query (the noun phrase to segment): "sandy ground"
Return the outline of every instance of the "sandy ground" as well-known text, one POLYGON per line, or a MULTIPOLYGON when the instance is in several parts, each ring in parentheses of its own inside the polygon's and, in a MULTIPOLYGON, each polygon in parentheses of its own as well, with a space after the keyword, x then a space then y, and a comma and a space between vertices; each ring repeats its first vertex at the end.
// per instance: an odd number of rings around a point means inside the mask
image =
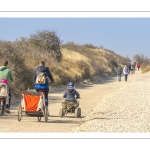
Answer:
MULTIPOLYGON (((59 109, 61 108, 61 104, 64 100, 62 97, 63 94, 65 89, 59 92, 49 94, 49 106, 50 116, 48 119, 48 123, 45 123, 44 118, 42 118, 41 122, 38 122, 37 117, 29 117, 24 114, 20 123, 17 119, 17 111, 19 103, 12 105, 11 110, 12 114, 5 114, 4 116, 0 116, 0 132, 9 132, 7 133, 13 132, 11 133, 18 132, 42 132, 40 133, 47 132, 65 132, 63 133, 70 132, 83 132, 94 131, 92 130, 90 130, 92 126, 87 126, 90 128, 85 128, 85 130, 83 130, 84 125, 85 127, 86 122, 93 121, 94 119, 92 120, 93 116, 90 118, 89 116, 95 109, 101 102, 105 105, 100 107, 105 108, 105 112, 107 112, 111 111, 116 108, 115 105, 113 109, 113 104, 111 104, 111 107, 106 107, 106 105, 111 102, 107 101, 108 103, 104 103, 106 96, 106 100, 108 95, 113 94, 119 90, 120 90, 129 86, 134 82, 139 79, 141 82, 136 84, 140 84, 143 82, 143 78, 141 78, 146 76, 140 73, 140 71, 136 71, 135 74, 129 74, 128 78, 128 82, 125 82, 123 76, 121 82, 118 82, 117 77, 112 77, 106 80, 101 80, 101 78, 96 77, 93 83, 88 82, 85 82, 80 85, 76 86, 77 91, 81 94, 81 99, 79 99, 80 106, 82 114, 81 118, 74 118, 74 114, 69 114, 66 116, 62 118, 59 117, 59 109)), ((119 106, 124 108, 124 103, 119 102, 119 106)), ((101 122, 105 123, 106 119, 105 119, 101 119, 101 122)), ((95 129, 94 132, 99 131, 95 129)), ((95 115, 98 116, 97 112, 95 115)), ((109 129, 105 131, 109 131, 109 129)), ((139 105, 141 105, 140 102, 139 105)), ((112 123, 114 123, 113 120, 112 123)), ((133 108, 134 109, 137 107, 133 108)))

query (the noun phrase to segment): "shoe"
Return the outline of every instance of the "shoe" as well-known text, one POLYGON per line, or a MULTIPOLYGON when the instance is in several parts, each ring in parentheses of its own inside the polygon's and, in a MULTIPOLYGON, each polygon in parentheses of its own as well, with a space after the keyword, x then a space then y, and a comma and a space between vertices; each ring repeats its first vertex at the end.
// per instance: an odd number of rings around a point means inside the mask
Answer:
POLYGON ((11 114, 10 110, 7 108, 5 110, 6 113, 11 114))

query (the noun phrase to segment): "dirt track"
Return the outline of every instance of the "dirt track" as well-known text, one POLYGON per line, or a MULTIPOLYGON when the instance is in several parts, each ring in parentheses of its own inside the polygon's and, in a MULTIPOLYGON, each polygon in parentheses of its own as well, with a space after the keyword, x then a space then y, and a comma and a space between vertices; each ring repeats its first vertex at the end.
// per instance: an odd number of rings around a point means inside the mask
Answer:
POLYGON ((49 96, 49 106, 50 116, 47 123, 46 124, 43 117, 40 123, 37 121, 37 117, 28 117, 24 115, 22 116, 22 120, 18 123, 17 116, 17 109, 19 104, 12 105, 11 110, 12 113, 10 115, 6 114, 5 115, 0 117, 0 132, 52 132, 72 132, 72 128, 78 127, 79 126, 84 122, 84 118, 86 117, 88 113, 90 113, 97 104, 99 102, 100 102, 103 97, 111 93, 116 91, 120 88, 131 83, 135 78, 137 78, 142 75, 140 71, 136 71, 135 74, 130 74, 128 77, 128 82, 124 82, 124 77, 122 77, 122 81, 120 82, 117 81, 117 77, 113 78, 109 78, 108 80, 99 81, 94 84, 88 82, 80 86, 76 86, 77 91, 81 94, 81 99, 79 99, 81 108, 82 116, 81 118, 74 118, 74 114, 69 114, 63 118, 59 118, 59 110, 61 107, 61 102, 65 100, 62 97, 64 91, 55 93, 50 93, 49 96))

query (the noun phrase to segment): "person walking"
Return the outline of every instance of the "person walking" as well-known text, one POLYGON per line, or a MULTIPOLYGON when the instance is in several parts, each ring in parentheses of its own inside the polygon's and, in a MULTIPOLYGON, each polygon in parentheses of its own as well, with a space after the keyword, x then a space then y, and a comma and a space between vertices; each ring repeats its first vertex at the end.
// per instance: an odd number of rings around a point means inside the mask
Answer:
POLYGON ((118 81, 121 81, 121 75, 123 74, 123 70, 121 66, 122 65, 118 65, 117 70, 118 81))
POLYGON ((140 64, 138 62, 137 67, 139 71, 140 69, 140 64))
POLYGON ((135 73, 136 66, 136 62, 133 62, 133 73, 135 73))
POLYGON ((133 65, 132 63, 131 65, 131 69, 130 70, 131 74, 133 74, 133 68, 134 70, 133 65))
POLYGON ((131 67, 131 63, 130 61, 128 65, 129 73, 130 74, 131 67))
POLYGON ((11 70, 7 68, 8 64, 8 62, 9 61, 5 60, 2 62, 2 66, 0 66, 0 81, 3 81, 1 80, 6 79, 8 82, 7 84, 8 88, 8 97, 9 95, 8 105, 6 106, 6 110, 4 110, 8 113, 12 113, 10 112, 11 98, 11 90, 10 83, 9 82, 12 81, 13 83, 13 78, 11 70))
POLYGON ((45 62, 43 61, 42 60, 39 64, 39 65, 35 71, 34 74, 34 78, 33 76, 34 80, 34 87, 37 92, 39 92, 41 90, 45 92, 45 103, 48 108, 48 97, 49 89, 48 78, 52 81, 50 82, 54 82, 54 79, 48 67, 45 66, 45 62), (44 81, 45 79, 45 83, 41 83, 41 81, 38 82, 37 79, 40 73, 43 73, 44 78, 45 77, 44 81))
POLYGON ((126 65, 123 70, 123 73, 125 77, 125 81, 127 81, 128 76, 129 72, 128 66, 126 65))

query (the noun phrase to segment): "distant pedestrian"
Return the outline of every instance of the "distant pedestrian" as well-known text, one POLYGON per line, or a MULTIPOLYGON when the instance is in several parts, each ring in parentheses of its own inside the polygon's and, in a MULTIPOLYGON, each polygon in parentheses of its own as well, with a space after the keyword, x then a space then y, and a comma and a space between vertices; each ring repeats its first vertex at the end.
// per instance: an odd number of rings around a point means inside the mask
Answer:
POLYGON ((131 63, 130 61, 128 65, 129 73, 130 74, 131 67, 131 63))
POLYGON ((130 71, 132 75, 133 73, 133 69, 134 71, 133 64, 131 64, 131 68, 130 71))
POLYGON ((140 64, 137 64, 137 67, 139 71, 140 69, 140 64))
POLYGON ((122 65, 118 65, 117 69, 118 81, 121 81, 121 75, 123 74, 123 70, 121 66, 122 65))
POLYGON ((133 75, 135 72, 136 62, 133 62, 133 75))
POLYGON ((126 65, 123 70, 123 73, 125 77, 125 81, 127 81, 128 76, 129 72, 128 66, 126 65))

